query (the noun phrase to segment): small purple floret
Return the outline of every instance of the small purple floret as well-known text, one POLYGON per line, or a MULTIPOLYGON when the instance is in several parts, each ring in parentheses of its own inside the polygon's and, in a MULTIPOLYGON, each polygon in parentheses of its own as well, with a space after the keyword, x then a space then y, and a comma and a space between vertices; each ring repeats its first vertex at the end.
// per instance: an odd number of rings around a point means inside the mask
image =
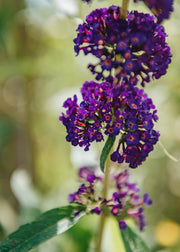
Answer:
POLYGON ((99 207, 95 207, 95 208, 91 210, 91 213, 97 213, 95 214, 100 215, 102 212, 100 208, 99 207))
POLYGON ((125 221, 124 220, 120 220, 119 223, 119 228, 123 230, 123 229, 127 229, 127 225, 125 221))
POLYGON ((144 197, 143 201, 144 199, 144 204, 148 206, 150 206, 152 203, 152 201, 149 197, 148 193, 146 193, 145 192, 144 197))

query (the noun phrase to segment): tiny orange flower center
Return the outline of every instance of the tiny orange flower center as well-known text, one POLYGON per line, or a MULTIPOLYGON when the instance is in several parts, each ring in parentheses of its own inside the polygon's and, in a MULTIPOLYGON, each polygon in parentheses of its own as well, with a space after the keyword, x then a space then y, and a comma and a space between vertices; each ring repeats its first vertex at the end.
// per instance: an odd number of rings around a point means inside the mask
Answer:
POLYGON ((125 47, 125 42, 121 41, 119 43, 120 48, 121 47, 125 47))
POLYGON ((107 58, 104 62, 105 64, 109 66, 110 64, 111 66, 111 61, 108 59, 107 58))
POLYGON ((134 137, 132 136, 130 136, 129 140, 132 141, 134 140, 134 137))
POLYGON ((130 53, 126 52, 124 55, 125 58, 128 59, 131 57, 130 53))
POLYGON ((113 133, 113 129, 111 128, 109 128, 108 131, 109 133, 113 133))
POLYGON ((127 65, 128 68, 132 68, 133 65, 130 61, 127 65))
POLYGON ((136 104, 132 104, 132 107, 136 108, 137 107, 136 104))
POLYGON ((103 40, 99 40, 98 43, 98 45, 103 45, 104 44, 103 40))
POLYGON ((133 41, 136 43, 140 40, 136 37, 132 39, 134 40, 133 41))

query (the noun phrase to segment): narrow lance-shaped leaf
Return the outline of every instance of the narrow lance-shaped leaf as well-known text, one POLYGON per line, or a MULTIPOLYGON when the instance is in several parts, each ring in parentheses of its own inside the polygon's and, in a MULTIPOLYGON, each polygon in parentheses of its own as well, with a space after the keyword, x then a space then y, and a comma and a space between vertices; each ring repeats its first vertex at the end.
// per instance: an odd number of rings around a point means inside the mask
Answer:
POLYGON ((149 249, 141 238, 141 237, 136 234, 130 227, 126 227, 128 228, 124 230, 121 230, 121 234, 124 244, 126 251, 127 252, 150 252, 150 249, 149 249))
POLYGON ((0 243, 0 252, 25 252, 29 250, 54 236, 59 234, 67 230, 75 224, 83 214, 81 214, 77 217, 74 217, 73 212, 76 211, 84 210, 84 206, 64 206, 64 207, 53 209, 46 212, 41 215, 37 220, 32 222, 33 223, 26 224, 22 226, 16 231, 9 235, 5 240, 0 243))
POLYGON ((100 158, 100 167, 103 172, 104 172, 104 168, 107 157, 115 141, 115 136, 111 137, 108 137, 108 138, 103 148, 100 158))

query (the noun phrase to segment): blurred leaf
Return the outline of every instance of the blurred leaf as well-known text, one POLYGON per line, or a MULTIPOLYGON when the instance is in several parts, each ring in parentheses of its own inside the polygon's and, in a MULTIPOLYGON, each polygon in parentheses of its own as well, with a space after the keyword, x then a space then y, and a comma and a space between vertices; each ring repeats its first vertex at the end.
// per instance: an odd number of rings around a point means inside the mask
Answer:
POLYGON ((141 238, 141 237, 136 234, 129 226, 127 229, 123 230, 121 230, 121 233, 124 244, 126 251, 127 252, 150 252, 150 250, 149 249, 141 238))
POLYGON ((108 138, 103 148, 100 158, 100 167, 103 172, 104 172, 104 168, 107 157, 113 145, 115 140, 115 136, 111 137, 108 137, 108 138))
POLYGON ((6 118, 0 117, 0 150, 2 150, 2 149, 10 138, 11 138, 13 130, 14 130, 14 126, 12 122, 8 119, 6 118))
POLYGON ((26 224, 22 226, 16 231, 8 236, 5 240, 0 243, 0 252, 17 252, 19 251, 24 252, 31 249, 36 246, 49 239, 56 235, 60 234, 64 232, 74 225, 79 219, 82 215, 76 217, 72 216, 74 211, 79 211, 85 208, 81 206, 64 206, 64 207, 53 209, 48 211, 43 214, 35 221, 29 224, 26 224))
POLYGON ((4 37, 2 30, 0 33, 0 43, 2 47, 5 52, 7 51, 6 46, 5 40, 4 37))
POLYGON ((0 44, 5 51, 6 51, 6 46, 5 35, 8 24, 13 24, 12 20, 19 9, 20 11, 24 6, 24 1, 13 2, 9 0, 1 0, 0 3, 0 44))
POLYGON ((6 29, 7 23, 10 18, 11 13, 10 12, 10 8, 8 8, 9 6, 3 2, 2 1, 0 8, 0 43, 4 50, 6 50, 6 46, 5 42, 4 35, 6 29))
POLYGON ((1 240, 5 238, 5 230, 1 222, 0 225, 0 238, 1 240))

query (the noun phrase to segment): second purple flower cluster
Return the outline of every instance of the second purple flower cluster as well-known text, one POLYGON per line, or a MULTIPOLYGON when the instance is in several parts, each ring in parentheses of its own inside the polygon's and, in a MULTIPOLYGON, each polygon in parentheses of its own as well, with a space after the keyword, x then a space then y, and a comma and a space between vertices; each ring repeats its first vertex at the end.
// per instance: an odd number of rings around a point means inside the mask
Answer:
POLYGON ((107 82, 99 83, 86 81, 81 90, 83 100, 79 104, 75 95, 73 99, 69 98, 65 101, 64 106, 66 109, 66 113, 63 113, 60 118, 67 130, 66 140, 70 142, 74 145, 84 146, 86 151, 89 150, 90 144, 94 141, 99 142, 103 140, 105 135, 112 137, 117 136, 117 146, 115 151, 111 155, 111 160, 120 163, 124 162, 129 163, 130 168, 135 168, 142 163, 153 149, 154 144, 158 141, 159 133, 154 130, 154 122, 156 122, 158 118, 156 113, 157 111, 150 98, 145 94, 143 90, 128 84, 128 82, 123 82, 118 86, 107 82))

